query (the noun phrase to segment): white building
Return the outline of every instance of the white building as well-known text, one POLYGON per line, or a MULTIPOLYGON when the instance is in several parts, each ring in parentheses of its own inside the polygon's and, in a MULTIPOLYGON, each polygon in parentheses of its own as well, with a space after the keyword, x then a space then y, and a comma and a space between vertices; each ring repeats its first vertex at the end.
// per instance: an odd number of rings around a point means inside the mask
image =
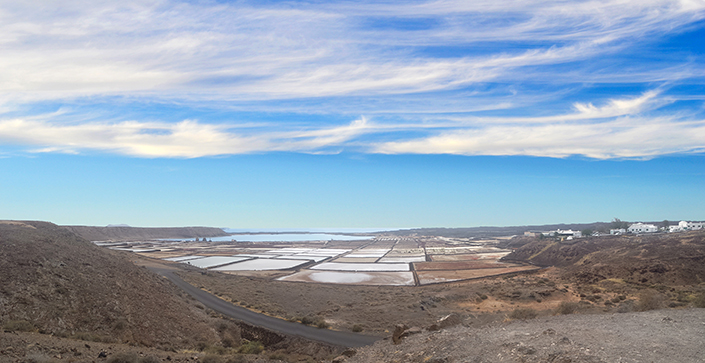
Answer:
POLYGON ((628 232, 631 233, 637 234, 638 233, 651 233, 656 232, 660 229, 656 226, 651 224, 646 224, 639 222, 640 223, 633 224, 628 227, 628 232))
POLYGON ((568 230, 561 230, 559 229, 554 232, 554 236, 561 237, 569 237, 569 239, 582 237, 582 232, 580 231, 574 231, 570 229, 568 230))
POLYGON ((696 230, 703 229, 705 226, 705 222, 696 222, 680 221, 678 225, 676 226, 669 226, 669 232, 674 232, 690 230, 696 230))
POLYGON ((627 230, 625 229, 610 229, 610 234, 613 235, 621 235, 626 234, 627 230))

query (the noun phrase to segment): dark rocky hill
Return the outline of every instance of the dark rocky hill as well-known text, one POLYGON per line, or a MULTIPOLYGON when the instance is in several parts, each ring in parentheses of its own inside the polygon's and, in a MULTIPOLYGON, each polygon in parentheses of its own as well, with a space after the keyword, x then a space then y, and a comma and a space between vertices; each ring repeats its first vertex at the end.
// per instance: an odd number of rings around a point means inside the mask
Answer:
POLYGON ((571 241, 560 242, 552 239, 537 239, 519 248, 503 259, 528 262, 542 266, 561 266, 564 276, 576 279, 580 282, 591 283, 610 278, 614 278, 638 284, 692 285, 705 282, 705 230, 683 233, 631 236, 608 236, 583 238, 571 241))
POLYGON ((64 336, 82 336, 90 339, 166 347, 192 346, 198 342, 215 342, 219 336, 204 312, 180 297, 175 287, 162 278, 132 263, 125 254, 100 248, 73 233, 69 229, 45 222, 0 221, 0 322, 3 326, 25 324, 41 332, 64 336))
POLYGON ((90 241, 124 241, 140 239, 180 238, 213 237, 226 236, 229 235, 219 228, 205 227, 184 227, 162 228, 149 228, 118 226, 98 227, 92 226, 61 226, 64 228, 90 241))

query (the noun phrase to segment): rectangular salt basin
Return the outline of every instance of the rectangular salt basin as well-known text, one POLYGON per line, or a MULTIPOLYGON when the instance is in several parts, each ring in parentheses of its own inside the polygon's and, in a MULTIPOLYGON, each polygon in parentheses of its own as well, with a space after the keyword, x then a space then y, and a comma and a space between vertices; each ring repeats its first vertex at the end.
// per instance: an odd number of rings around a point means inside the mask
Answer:
POLYGON ((280 281, 314 282, 321 283, 344 284, 371 285, 411 286, 415 285, 414 277, 412 272, 351 272, 329 271, 320 271, 304 270, 297 273, 279 278, 280 281))
POLYGON ((327 262, 311 267, 311 269, 316 270, 350 271, 409 271, 410 269, 408 264, 404 263, 341 263, 327 262))
POLYGON ((324 252, 337 253, 339 254, 349 252, 352 250, 348 249, 328 249, 322 248, 324 249, 317 249, 313 251, 316 252, 324 252))
POLYGON ((273 258, 282 257, 278 255, 266 254, 236 254, 238 255, 233 255, 233 257, 238 257, 257 258, 273 258))
POLYGON ((189 264, 201 268, 208 268, 227 264, 242 261, 250 259, 246 257, 217 256, 210 256, 212 257, 199 258, 201 259, 188 260, 181 263, 189 264))
POLYGON ((256 259, 232 264, 212 269, 218 271, 248 271, 271 270, 281 270, 294 268, 298 266, 303 265, 310 262, 307 260, 296 260, 275 258, 273 259, 256 259))
POLYGON ((379 260, 379 262, 384 263, 405 263, 418 262, 422 262, 426 261, 426 257, 424 256, 411 256, 407 257, 383 257, 383 258, 379 260))
POLYGON ((312 252, 307 252, 306 255, 324 256, 329 257, 335 257, 340 255, 343 253, 330 253, 312 252))
POLYGON ((290 255, 288 256, 278 256, 273 258, 277 259, 281 259, 300 260, 307 260, 317 262, 317 263, 330 258, 329 256, 320 256, 298 255, 290 255))
POLYGON ((165 258, 164 260, 175 262, 177 262, 195 259, 203 258, 206 256, 202 256, 190 255, 188 256, 183 256, 177 257, 165 258))
POLYGON ((345 256, 347 258, 379 258, 384 256, 384 254, 356 254, 352 253, 345 256))
POLYGON ((344 263, 374 263, 378 262, 379 258, 378 257, 370 258, 354 258, 342 257, 338 257, 333 260, 329 262, 344 263))
POLYGON ((271 250, 266 252, 277 253, 275 252, 288 253, 299 253, 313 251, 313 249, 307 248, 280 248, 282 249, 271 250))

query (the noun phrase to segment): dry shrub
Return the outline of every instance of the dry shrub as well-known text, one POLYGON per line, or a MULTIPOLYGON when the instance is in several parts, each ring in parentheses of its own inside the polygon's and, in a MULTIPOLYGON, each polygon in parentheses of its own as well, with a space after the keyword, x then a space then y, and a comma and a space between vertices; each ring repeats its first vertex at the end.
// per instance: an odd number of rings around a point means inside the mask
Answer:
POLYGON ((535 309, 527 308, 516 308, 516 309, 512 311, 509 315, 510 320, 511 319, 518 320, 524 320, 536 318, 538 314, 535 309))
POLYGON ((635 307, 637 311, 645 311, 654 310, 658 309, 662 307, 664 302, 663 296, 656 291, 652 290, 644 290, 639 296, 639 300, 635 307))
POLYGON ((701 293, 697 295, 693 302, 694 306, 698 308, 705 308, 705 292, 701 292, 701 293))
POLYGON ((3 329, 7 331, 13 331, 30 332, 36 330, 33 324, 27 321, 23 320, 11 320, 3 324, 3 329))
POLYGON ((202 363, 220 363, 221 361, 220 357, 213 355, 208 354, 202 359, 202 363))
POLYGON ((158 358, 152 355, 150 355, 140 358, 139 363, 161 363, 161 360, 158 358))
POLYGON ((39 353, 28 353, 25 358, 24 363, 52 363, 56 362, 56 360, 45 354, 39 353))
POLYGON ((237 349, 238 353, 247 354, 257 354, 261 353, 264 349, 264 347, 262 343, 254 341, 250 341, 242 345, 237 349))
POLYGON ((563 315, 576 313, 579 307, 579 304, 575 302, 565 302, 565 301, 560 304, 556 310, 556 313, 559 314, 563 315))
POLYGON ((131 352, 126 352, 124 353, 118 353, 114 355, 107 360, 107 363, 137 363, 138 359, 136 354, 131 352))

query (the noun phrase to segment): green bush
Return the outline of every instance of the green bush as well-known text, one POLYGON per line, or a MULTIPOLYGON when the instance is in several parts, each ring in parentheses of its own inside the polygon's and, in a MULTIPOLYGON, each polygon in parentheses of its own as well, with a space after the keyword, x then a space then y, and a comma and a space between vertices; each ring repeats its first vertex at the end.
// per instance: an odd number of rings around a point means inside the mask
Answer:
POLYGON ((4 323, 2 328, 7 331, 13 331, 30 332, 36 330, 33 324, 27 321, 23 320, 12 320, 4 323))
POLYGON ((352 330, 354 332, 358 333, 363 331, 364 330, 362 326, 360 325, 353 325, 352 330))
POLYGON ((557 314, 565 315, 567 314, 571 314, 575 313, 578 309, 579 308, 579 304, 574 302, 566 302, 564 301, 559 305, 556 311, 557 314))
POLYGON ((516 309, 512 311, 509 315, 510 320, 511 319, 518 320, 524 320, 536 318, 538 314, 535 309, 527 308, 516 308, 516 309))
POLYGON ((238 353, 247 354, 257 354, 261 353, 264 349, 264 347, 262 343, 253 341, 250 341, 240 346, 237 350, 238 353))

